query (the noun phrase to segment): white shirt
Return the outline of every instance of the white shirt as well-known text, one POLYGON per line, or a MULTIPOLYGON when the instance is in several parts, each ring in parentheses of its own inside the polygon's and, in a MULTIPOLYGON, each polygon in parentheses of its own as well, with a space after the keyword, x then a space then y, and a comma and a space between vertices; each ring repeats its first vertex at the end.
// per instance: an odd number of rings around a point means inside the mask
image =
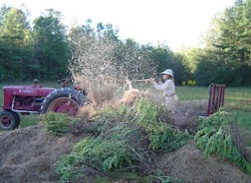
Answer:
POLYGON ((154 86, 157 90, 161 90, 163 91, 163 95, 166 97, 170 97, 175 95, 175 86, 173 81, 171 80, 173 79, 170 79, 166 80, 163 84, 159 85, 159 84, 155 82, 154 85, 154 86))

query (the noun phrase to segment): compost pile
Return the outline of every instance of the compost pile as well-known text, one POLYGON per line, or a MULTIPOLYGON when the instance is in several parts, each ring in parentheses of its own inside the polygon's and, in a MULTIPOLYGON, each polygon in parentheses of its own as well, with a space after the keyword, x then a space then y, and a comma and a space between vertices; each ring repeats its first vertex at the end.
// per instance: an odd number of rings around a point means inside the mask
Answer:
MULTIPOLYGON (((96 129, 100 127, 100 122, 86 122, 93 111, 83 108, 82 113, 83 115, 78 122, 74 123, 67 132, 60 136, 56 136, 51 133, 41 124, 8 132, 4 132, 0 134, 0 142, 1 146, 0 151, 1 155, 0 162, 0 182, 7 183, 33 182, 34 183, 47 183, 58 182, 60 174, 56 174, 55 171, 64 155, 70 154, 76 143, 85 138, 90 138, 91 133, 98 133, 96 129)), ((140 175, 144 176, 151 171, 158 170, 155 174, 157 178, 152 180, 152 182, 173 182, 191 182, 195 183, 208 182, 220 182, 233 183, 238 182, 247 183, 251 183, 251 176, 241 171, 239 167, 227 160, 221 159, 214 155, 212 155, 206 158, 202 158, 203 152, 199 148, 192 137, 179 147, 172 151, 151 150, 149 154, 144 157, 137 157, 143 160, 138 162, 137 166, 134 170, 138 171, 140 175)), ((169 113, 164 119, 168 118, 169 126, 191 134, 196 133, 196 119, 206 113, 207 101, 192 101, 190 102, 178 102, 176 109, 173 114, 169 113)), ((68 182, 87 182, 85 183, 95 182, 94 177, 110 176, 101 171, 97 168, 85 166, 85 175, 68 182)), ((145 93, 135 90, 126 93, 122 99, 116 105, 126 104, 128 106, 132 106, 139 96, 149 97, 149 93, 145 93)), ((137 150, 147 148, 149 144, 149 139, 144 139, 139 143, 129 136, 125 136, 130 140, 129 144, 137 150), (139 147, 132 146, 136 143, 139 147)), ((146 182, 146 180, 123 178, 114 176, 112 180, 106 181, 117 183, 146 182)), ((102 138, 113 134, 112 128, 116 126, 108 124, 106 133, 102 134, 102 138)), ((144 138, 148 130, 139 132, 144 138)), ((162 100, 153 97, 155 101, 162 100)), ((152 149, 159 149, 154 145, 152 149)), ((104 118, 97 117, 99 121, 104 118)), ((120 172, 128 171, 125 169, 120 172)), ((134 125, 129 122, 128 125, 134 125)), ((133 119, 133 115, 129 118, 133 119)))

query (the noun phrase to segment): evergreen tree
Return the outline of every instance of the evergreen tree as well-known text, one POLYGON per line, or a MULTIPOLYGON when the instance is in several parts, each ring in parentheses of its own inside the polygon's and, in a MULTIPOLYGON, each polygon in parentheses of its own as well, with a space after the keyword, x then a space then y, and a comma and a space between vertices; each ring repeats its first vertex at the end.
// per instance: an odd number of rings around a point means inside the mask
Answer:
POLYGON ((42 16, 39 17, 34 20, 34 26, 33 30, 34 40, 34 54, 35 58, 33 63, 31 64, 31 68, 33 75, 40 79, 47 80, 52 80, 61 79, 66 76, 66 74, 70 58, 70 52, 69 45, 67 39, 65 26, 60 22, 61 13, 57 12, 52 9, 49 9, 44 12, 42 16))
POLYGON ((27 64, 31 58, 32 54, 31 49, 31 31, 29 23, 28 23, 26 14, 22 11, 18 9, 14 8, 7 7, 3 7, 1 10, 0 23, 1 21, 0 28, 0 58, 1 66, 0 68, 4 74, 0 77, 5 81, 10 81, 10 80, 14 81, 21 80, 25 79, 26 77, 25 73, 27 72, 27 64))

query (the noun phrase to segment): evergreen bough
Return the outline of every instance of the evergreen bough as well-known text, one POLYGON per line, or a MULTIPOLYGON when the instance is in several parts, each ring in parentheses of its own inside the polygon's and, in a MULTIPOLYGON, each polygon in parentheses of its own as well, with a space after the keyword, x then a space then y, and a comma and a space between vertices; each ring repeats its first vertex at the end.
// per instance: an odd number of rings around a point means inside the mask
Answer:
POLYGON ((203 157, 205 158, 212 154, 216 154, 220 159, 226 159, 236 164, 245 172, 251 175, 251 164, 245 160, 240 151, 236 143, 234 142, 233 137, 231 125, 233 125, 233 118, 231 114, 222 110, 220 110, 206 118, 199 119, 200 123, 199 130, 194 138, 199 148, 203 150, 203 157))
POLYGON ((132 107, 122 105, 117 108, 107 108, 101 111, 97 112, 93 119, 93 123, 97 128, 91 128, 97 130, 79 142, 74 146, 72 151, 69 155, 65 155, 59 164, 56 173, 60 175, 60 182, 66 182, 75 178, 73 177, 83 177, 88 174, 90 168, 96 173, 96 177, 100 177, 105 173, 110 175, 115 173, 117 176, 119 171, 124 173, 141 171, 146 172, 151 172, 152 175, 155 170, 151 166, 153 163, 149 153, 154 150, 159 150, 172 151, 181 147, 190 138, 189 134, 172 128, 166 123, 160 120, 161 115, 167 112, 164 108, 155 104, 147 98, 138 98, 132 107))

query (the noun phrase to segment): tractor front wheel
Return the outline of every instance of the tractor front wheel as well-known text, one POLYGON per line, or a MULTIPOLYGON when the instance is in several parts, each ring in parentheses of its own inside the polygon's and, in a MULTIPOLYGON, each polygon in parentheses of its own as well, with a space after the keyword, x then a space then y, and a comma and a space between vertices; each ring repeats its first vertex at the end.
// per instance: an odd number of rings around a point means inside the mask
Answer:
POLYGON ((10 111, 4 111, 0 112, 0 129, 3 130, 13 130, 18 127, 17 121, 16 120, 16 116, 10 111))

